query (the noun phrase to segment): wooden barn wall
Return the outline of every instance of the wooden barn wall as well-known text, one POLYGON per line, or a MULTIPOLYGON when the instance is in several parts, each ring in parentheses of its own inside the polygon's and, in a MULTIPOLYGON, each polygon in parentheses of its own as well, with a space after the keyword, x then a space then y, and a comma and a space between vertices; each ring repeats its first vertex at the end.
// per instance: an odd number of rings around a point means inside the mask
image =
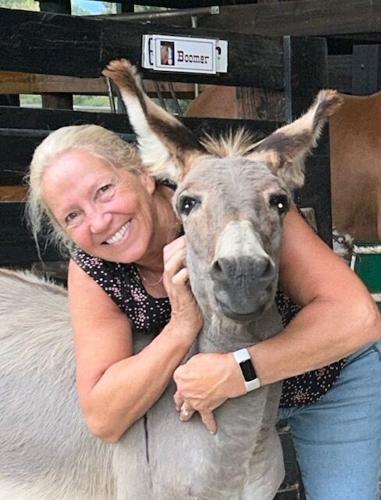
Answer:
MULTIPOLYGON (((0 9, 0 68, 5 71, 21 71, 35 73, 89 77, 98 77, 109 60, 124 57, 139 65, 141 58, 141 38, 143 34, 157 33, 171 35, 194 35, 192 28, 176 28, 140 23, 135 24, 102 19, 94 20, 87 18, 57 14, 0 9)), ((178 81, 232 85, 252 85, 277 89, 284 88, 283 69, 283 50, 281 38, 256 37, 208 29, 201 29, 196 31, 199 37, 220 38, 229 42, 229 69, 226 74, 214 75, 176 74, 143 70, 143 77, 157 80, 178 81)))
MULTIPOLYGON (((148 33, 158 33, 192 35, 196 32, 189 28, 156 27, 150 24, 83 18, 57 14, 0 9, 0 66, 3 70, 74 76, 88 78, 99 77, 104 66, 111 58, 126 57, 137 63, 141 58, 141 35, 148 33)), ((326 83, 327 48, 325 39, 300 39, 257 36, 229 33, 224 30, 198 29, 196 35, 226 39, 229 43, 229 70, 227 74, 218 76, 188 75, 143 71, 146 78, 249 86, 286 91, 293 105, 289 108, 288 118, 293 119, 308 107, 318 89, 326 83), (311 66, 311 61, 323 70, 320 76, 306 69, 311 66)), ((34 148, 49 131, 66 124, 87 122, 98 123, 127 135, 131 133, 126 117, 114 115, 108 116, 65 111, 30 110, 2 107, 0 111, 0 148, 5 152, 0 173, 2 184, 10 184, 20 181, 34 148)), ((329 243, 331 229, 329 183, 329 160, 320 154, 317 168, 307 168, 307 186, 300 196, 301 203, 310 205, 311 192, 313 201, 320 200, 314 207, 317 212, 320 234, 329 243)), ((261 124, 253 124, 256 128, 260 128, 261 124)))

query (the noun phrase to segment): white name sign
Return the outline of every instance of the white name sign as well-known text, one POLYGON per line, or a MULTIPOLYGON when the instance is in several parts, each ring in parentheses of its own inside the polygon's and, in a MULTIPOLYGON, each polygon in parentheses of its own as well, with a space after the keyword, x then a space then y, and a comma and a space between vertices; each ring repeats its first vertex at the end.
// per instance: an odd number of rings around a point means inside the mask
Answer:
POLYGON ((188 72, 206 74, 214 74, 222 72, 227 72, 227 41, 211 39, 158 35, 143 35, 142 66, 146 68, 160 71, 181 72, 188 72))

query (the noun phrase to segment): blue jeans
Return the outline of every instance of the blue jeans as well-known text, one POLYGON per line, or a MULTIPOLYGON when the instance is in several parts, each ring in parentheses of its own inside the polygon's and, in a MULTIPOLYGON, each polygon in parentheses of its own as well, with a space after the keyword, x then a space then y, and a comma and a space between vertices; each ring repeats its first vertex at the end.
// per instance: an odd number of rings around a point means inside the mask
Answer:
POLYGON ((287 419, 290 424, 297 456, 308 500, 378 500, 379 496, 377 486, 381 461, 381 343, 377 343, 349 357, 337 381, 328 393, 315 403, 303 408, 281 408, 279 414, 282 419, 287 419))

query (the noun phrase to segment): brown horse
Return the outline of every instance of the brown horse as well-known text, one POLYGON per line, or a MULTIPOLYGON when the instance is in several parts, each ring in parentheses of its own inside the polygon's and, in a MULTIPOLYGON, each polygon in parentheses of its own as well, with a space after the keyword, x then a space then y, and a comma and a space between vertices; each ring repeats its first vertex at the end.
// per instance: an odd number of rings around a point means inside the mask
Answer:
MULTIPOLYGON (((348 233, 356 240, 374 240, 381 239, 381 138, 379 131, 381 124, 381 92, 365 97, 342 95, 343 104, 329 120, 330 128, 331 175, 332 191, 332 213, 334 226, 340 233, 348 233)), ((211 86, 206 89, 191 105, 187 111, 186 116, 203 116, 223 118, 242 118, 236 92, 236 88, 224 86, 211 86)))

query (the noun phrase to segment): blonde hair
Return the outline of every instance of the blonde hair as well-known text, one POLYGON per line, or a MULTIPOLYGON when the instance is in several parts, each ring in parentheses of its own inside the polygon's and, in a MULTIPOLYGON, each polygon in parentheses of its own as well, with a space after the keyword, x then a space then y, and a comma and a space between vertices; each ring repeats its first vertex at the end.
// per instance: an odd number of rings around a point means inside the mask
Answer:
POLYGON ((42 186, 43 175, 48 167, 53 164, 56 159, 65 152, 74 149, 86 150, 92 154, 105 160, 110 164, 110 168, 124 168, 133 172, 138 172, 141 168, 141 161, 136 148, 132 147, 115 133, 100 126, 94 125, 76 125, 61 128, 49 134, 35 150, 30 166, 29 173, 25 179, 29 186, 26 204, 26 216, 36 244, 39 250, 39 238, 42 234, 46 242, 55 244, 64 253, 71 248, 73 244, 63 229, 57 222, 43 199, 42 186))

